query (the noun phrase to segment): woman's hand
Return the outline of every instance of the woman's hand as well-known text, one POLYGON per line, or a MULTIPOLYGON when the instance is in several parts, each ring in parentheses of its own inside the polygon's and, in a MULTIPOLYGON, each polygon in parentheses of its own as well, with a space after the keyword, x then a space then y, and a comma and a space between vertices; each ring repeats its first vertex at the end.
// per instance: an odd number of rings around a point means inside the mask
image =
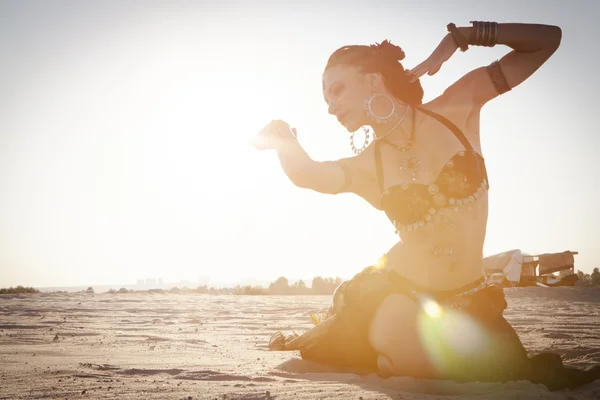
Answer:
POLYGON ((409 71, 408 74, 411 78, 411 82, 414 82, 426 73, 431 76, 439 71, 443 63, 447 61, 454 54, 458 48, 458 46, 451 34, 447 34, 434 51, 426 60, 409 71))
POLYGON ((255 138, 250 141, 250 145, 260 150, 275 149, 277 150, 286 144, 296 140, 297 136, 296 129, 291 127, 285 122, 281 120, 274 120, 269 123, 257 134, 255 138))

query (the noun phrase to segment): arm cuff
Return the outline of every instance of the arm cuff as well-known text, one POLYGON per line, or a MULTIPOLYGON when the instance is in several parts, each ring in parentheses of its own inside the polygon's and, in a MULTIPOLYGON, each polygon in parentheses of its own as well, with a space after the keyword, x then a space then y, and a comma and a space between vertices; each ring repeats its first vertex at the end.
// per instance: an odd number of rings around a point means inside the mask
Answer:
POLYGON ((499 61, 496 61, 486 67, 487 72, 494 86, 500 95, 511 90, 500 64, 499 61))

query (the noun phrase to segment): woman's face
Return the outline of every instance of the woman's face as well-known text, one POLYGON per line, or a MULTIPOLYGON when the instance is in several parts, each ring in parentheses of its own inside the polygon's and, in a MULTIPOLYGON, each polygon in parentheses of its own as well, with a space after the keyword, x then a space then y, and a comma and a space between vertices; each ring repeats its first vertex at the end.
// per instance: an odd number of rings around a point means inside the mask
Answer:
POLYGON ((365 102, 374 92, 372 83, 365 74, 361 72, 357 67, 340 64, 327 68, 323 75, 323 92, 324 98, 328 106, 328 112, 336 117, 341 124, 350 132, 354 132, 364 125, 369 125, 372 121, 367 117, 365 107, 365 102))

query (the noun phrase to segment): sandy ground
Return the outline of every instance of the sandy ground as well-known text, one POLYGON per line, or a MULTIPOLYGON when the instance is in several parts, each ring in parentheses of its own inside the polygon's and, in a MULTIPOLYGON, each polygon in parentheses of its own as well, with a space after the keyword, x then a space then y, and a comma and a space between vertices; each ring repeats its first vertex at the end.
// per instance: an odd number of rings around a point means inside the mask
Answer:
MULTIPOLYGON (((0 399, 338 399, 575 399, 600 398, 600 380, 575 391, 550 392, 543 386, 526 382, 457 384, 452 382, 418 380, 410 378, 393 378, 385 380, 377 377, 326 373, 303 361, 293 352, 270 352, 267 341, 276 330, 302 332, 311 326, 309 312, 322 312, 329 304, 330 296, 225 296, 161 293, 95 294, 55 294, 0 296, 0 399)), ((522 337, 524 344, 531 352, 552 351, 560 353, 567 364, 584 366, 600 362, 600 289, 568 288, 517 288, 506 290, 509 308, 505 315, 522 337)))

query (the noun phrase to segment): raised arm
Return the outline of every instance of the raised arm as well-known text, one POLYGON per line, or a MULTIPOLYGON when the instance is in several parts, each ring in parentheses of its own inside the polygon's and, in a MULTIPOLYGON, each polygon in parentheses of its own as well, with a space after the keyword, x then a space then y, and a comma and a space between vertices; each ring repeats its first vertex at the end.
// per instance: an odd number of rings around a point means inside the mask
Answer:
MULTIPOLYGON (((560 46, 563 31, 557 26, 534 24, 506 23, 508 24, 497 24, 497 44, 508 46, 512 51, 487 67, 479 68, 471 72, 471 76, 466 79, 469 83, 466 88, 468 94, 472 95, 473 102, 477 105, 482 106, 490 100, 514 88, 526 80, 544 64, 555 52, 560 46)), ((469 38, 469 43, 474 45, 482 41, 477 39, 475 29, 472 27, 458 28, 465 37, 469 38)))
POLYGON ((489 65, 472 70, 452 85, 444 92, 444 96, 451 97, 456 100, 462 99, 478 106, 482 106, 492 99, 514 88, 523 82, 542 66, 554 53, 560 45, 562 34, 561 29, 556 26, 536 24, 480 22, 474 22, 472 27, 455 27, 452 23, 448 25, 450 32, 426 61, 420 64, 410 72, 417 78, 427 73, 432 76, 439 70, 442 64, 450 58, 459 47, 464 51, 470 46, 481 46, 490 47, 498 45, 505 45, 513 50, 506 55, 489 65))

